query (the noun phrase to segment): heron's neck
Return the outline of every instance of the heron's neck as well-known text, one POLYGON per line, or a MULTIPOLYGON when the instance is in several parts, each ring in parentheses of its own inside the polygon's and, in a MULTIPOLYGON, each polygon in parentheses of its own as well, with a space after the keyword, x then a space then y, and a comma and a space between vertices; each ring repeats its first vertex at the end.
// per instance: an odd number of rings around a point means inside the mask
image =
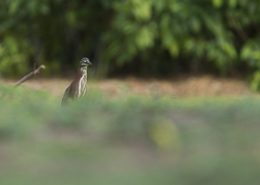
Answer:
POLYGON ((82 76, 87 76, 87 67, 81 67, 80 70, 82 76))

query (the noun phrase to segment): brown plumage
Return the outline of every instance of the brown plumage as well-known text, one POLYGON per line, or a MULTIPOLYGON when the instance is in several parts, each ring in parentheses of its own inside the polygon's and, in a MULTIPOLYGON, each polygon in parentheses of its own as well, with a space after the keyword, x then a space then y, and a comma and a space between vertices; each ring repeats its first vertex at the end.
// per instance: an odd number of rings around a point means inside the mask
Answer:
POLYGON ((88 58, 82 58, 80 62, 80 68, 77 73, 75 77, 71 83, 66 89, 63 96, 62 101, 62 105, 66 104, 71 100, 76 99, 85 95, 87 87, 87 69, 90 64, 91 66, 91 63, 88 58))

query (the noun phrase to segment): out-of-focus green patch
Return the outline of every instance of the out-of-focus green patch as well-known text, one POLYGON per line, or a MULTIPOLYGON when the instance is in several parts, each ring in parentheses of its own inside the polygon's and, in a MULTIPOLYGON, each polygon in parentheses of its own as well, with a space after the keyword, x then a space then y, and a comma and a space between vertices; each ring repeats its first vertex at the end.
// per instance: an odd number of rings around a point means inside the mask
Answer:
POLYGON ((182 99, 167 97, 154 97, 132 96, 120 97, 111 99, 99 92, 91 91, 85 97, 63 107, 59 105, 61 100, 44 93, 21 87, 15 88, 0 86, 0 170, 0 184, 52 185, 63 184, 74 184, 78 185, 85 184, 133 184, 152 185, 163 184, 167 185, 178 184, 182 185, 197 184, 216 184, 231 185, 257 184, 260 170, 259 124, 260 116, 260 102, 258 97, 248 97, 234 98, 230 97, 212 98, 194 98, 182 99))

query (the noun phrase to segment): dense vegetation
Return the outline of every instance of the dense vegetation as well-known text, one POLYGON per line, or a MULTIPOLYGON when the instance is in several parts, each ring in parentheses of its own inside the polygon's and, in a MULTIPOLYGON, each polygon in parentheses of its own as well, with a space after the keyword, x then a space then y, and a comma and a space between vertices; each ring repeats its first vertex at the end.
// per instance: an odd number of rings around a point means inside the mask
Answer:
POLYGON ((34 63, 48 63, 49 74, 63 73, 75 65, 74 61, 83 56, 89 56, 98 66, 98 70, 105 74, 133 73, 144 75, 171 75, 184 72, 214 72, 220 74, 231 74, 235 73, 250 74, 255 73, 253 87, 257 90, 260 79, 258 72, 260 64, 260 56, 259 52, 260 44, 260 15, 260 4, 258 0, 160 0, 113 0, 109 1, 103 0, 72 1, 64 0, 1 0, 0 5, 0 67, 2 75, 11 75, 23 73, 34 63))
POLYGON ((89 92, 88 96, 66 107, 60 107, 57 99, 41 92, 34 92, 29 89, 13 89, 1 86, 0 91, 0 173, 0 184, 41 185, 73 184, 78 185, 93 184, 113 184, 117 185, 125 184, 156 185, 160 184, 169 185, 175 184, 182 185, 200 184, 207 185, 233 185, 258 184, 260 167, 259 160, 259 138, 260 102, 258 98, 251 98, 229 99, 225 98, 209 99, 192 99, 178 100, 167 97, 163 97, 155 99, 150 97, 118 97, 111 100, 98 92, 89 92))

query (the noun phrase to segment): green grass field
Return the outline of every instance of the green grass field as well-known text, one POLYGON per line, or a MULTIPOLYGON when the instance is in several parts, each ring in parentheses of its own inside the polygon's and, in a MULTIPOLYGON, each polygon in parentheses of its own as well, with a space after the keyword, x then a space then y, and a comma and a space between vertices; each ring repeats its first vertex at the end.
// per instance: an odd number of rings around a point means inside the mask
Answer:
POLYGON ((11 89, 5 86, 0 86, 0 185, 7 185, 105 185, 109 184, 118 185, 174 185, 258 185, 260 172, 260 99, 256 97, 240 97, 232 98, 228 97, 210 98, 186 98, 130 96, 111 99, 97 91, 89 92, 86 97, 65 107, 61 107, 59 99, 42 92, 36 92, 29 89, 11 89))

